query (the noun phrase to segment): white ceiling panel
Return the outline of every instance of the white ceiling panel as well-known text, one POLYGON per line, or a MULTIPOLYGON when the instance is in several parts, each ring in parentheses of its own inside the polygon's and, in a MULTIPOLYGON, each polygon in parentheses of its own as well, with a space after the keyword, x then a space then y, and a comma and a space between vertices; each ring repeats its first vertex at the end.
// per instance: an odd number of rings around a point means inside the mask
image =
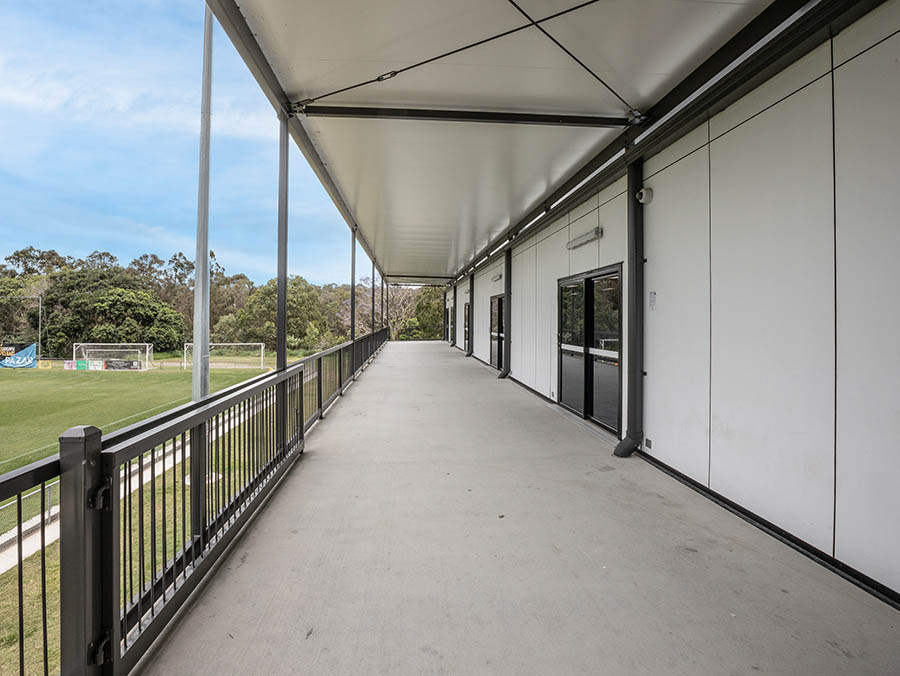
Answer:
POLYGON ((312 137, 338 185, 346 186, 344 196, 357 217, 385 275, 448 275, 469 261, 475 250, 488 244, 490 239, 537 204, 544 194, 610 141, 616 131, 561 127, 377 120, 319 119, 306 121, 312 137))
MULTIPOLYGON (((646 110, 711 55, 769 4, 770 0, 716 2, 703 0, 605 0, 566 15, 548 21, 541 25, 617 91, 633 106, 641 110, 646 110)), ((568 3, 559 1, 560 9, 568 3)))
MULTIPOLYGON (((293 101, 319 97, 318 104, 586 115, 626 116, 628 107, 526 19, 508 0, 236 0, 282 88, 293 101), (404 72, 382 82, 354 85, 484 39, 488 42, 404 72), (488 39, 514 29, 521 29, 497 39, 488 39), (343 93, 322 96, 349 86, 343 93)), ((506 227, 519 220, 618 134, 618 130, 451 122, 300 117, 317 152, 384 272, 391 275, 452 275, 506 227)), ((645 111, 766 7, 770 1, 642 0, 601 0, 540 24, 633 106, 645 111)), ((581 4, 577 0, 516 0, 537 21, 581 4)))
POLYGON ((300 99, 314 96, 376 77, 381 74, 446 52, 526 24, 526 20, 505 0, 380 0, 336 0, 329 2, 278 0, 248 0, 239 2, 240 8, 286 92, 300 99))

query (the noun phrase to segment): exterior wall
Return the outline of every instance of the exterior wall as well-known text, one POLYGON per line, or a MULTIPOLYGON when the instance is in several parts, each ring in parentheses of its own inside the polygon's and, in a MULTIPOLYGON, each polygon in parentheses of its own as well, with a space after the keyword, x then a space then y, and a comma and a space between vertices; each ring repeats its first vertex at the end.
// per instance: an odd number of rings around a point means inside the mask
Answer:
POLYGON ((475 306, 474 355, 485 362, 490 362, 490 297, 504 292, 504 282, 502 278, 496 281, 490 281, 498 274, 503 274, 504 262, 501 256, 497 261, 492 263, 484 269, 476 270, 475 281, 475 306))
POLYGON ((900 359, 897 355, 897 338, 900 334, 900 318, 897 313, 900 276, 897 261, 900 251, 900 134, 896 126, 900 100, 900 2, 890 2, 876 10, 833 40, 836 68, 834 75, 835 115, 837 286, 837 411, 835 556, 896 590, 900 590, 900 528, 896 525, 900 509, 900 457, 895 444, 900 435, 900 359), (874 44, 893 32, 894 36, 874 44))
MULTIPOLYGON (((645 207, 645 437, 645 452, 887 586, 900 591, 900 531, 895 524, 900 508, 900 462, 893 444, 900 435, 900 365, 895 344, 900 328, 897 306, 900 270, 894 263, 900 254, 900 140, 893 111, 900 110, 900 0, 891 0, 644 163, 645 184, 654 190, 654 200, 645 207)), ((511 376, 545 396, 557 401, 557 279, 625 260, 626 207, 624 178, 513 248, 511 376), (570 252, 565 242, 598 225, 604 228, 603 239, 570 252)))
POLYGON ((892 443, 900 434, 900 361, 895 356, 900 320, 895 312, 900 275, 894 262, 900 252, 900 192, 895 188, 900 169, 900 140, 891 111, 900 109, 897 63, 900 57, 900 0, 888 2, 645 163, 646 185, 654 190, 653 202, 645 207, 645 329, 645 435, 653 444, 644 451, 889 587, 900 590, 900 532, 895 526, 900 507, 900 465, 892 443))
MULTIPOLYGON (((546 397, 558 402, 558 279, 624 261, 626 250, 626 230, 625 183, 623 178, 577 207, 537 234, 513 249, 511 376, 546 397), (603 227, 603 237, 571 251, 566 248, 567 242, 597 226, 603 227)), ((628 308, 622 307, 623 320, 628 308)))
POLYGON ((468 301, 469 286, 468 277, 465 277, 458 285, 457 295, 456 320, 456 347, 465 351, 465 306, 468 301))

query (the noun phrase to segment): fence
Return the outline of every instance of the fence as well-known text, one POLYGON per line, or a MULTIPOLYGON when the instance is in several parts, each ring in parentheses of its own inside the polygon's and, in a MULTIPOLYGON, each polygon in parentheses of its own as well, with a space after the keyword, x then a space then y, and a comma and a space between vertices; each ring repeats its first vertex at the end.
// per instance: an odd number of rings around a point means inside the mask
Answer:
POLYGON ((128 674, 240 530, 303 451, 304 435, 387 341, 387 328, 298 361, 284 370, 261 375, 193 403, 187 404, 103 437, 93 426, 73 427, 60 438, 60 454, 0 476, 0 503, 15 504, 15 519, 11 521, 15 565, 0 577, 4 617, 14 618, 15 630, 3 638, 16 652, 0 656, 3 673, 128 674), (47 493, 58 482, 59 506, 55 508, 47 493))

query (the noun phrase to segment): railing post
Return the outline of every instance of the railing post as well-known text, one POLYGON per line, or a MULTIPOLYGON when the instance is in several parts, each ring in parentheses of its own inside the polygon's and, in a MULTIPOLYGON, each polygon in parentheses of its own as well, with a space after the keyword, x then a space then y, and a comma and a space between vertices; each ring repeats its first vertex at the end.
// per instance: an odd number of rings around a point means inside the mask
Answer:
POLYGON ((344 353, 345 348, 341 348, 338 352, 338 386, 339 396, 343 396, 344 390, 343 375, 344 353))
POLYGON ((206 468, 207 458, 206 423, 201 423, 190 430, 190 512, 191 536, 193 547, 192 560, 197 560, 202 554, 206 539, 206 525, 207 521, 206 504, 206 477, 207 473, 206 468))
POLYGON ((321 356, 316 359, 317 379, 317 405, 319 413, 319 419, 324 418, 323 401, 322 376, 322 358, 321 356))
POLYGON ((110 627, 105 627, 103 620, 103 584, 118 584, 117 577, 104 579, 102 568, 104 546, 102 529, 102 509, 111 499, 111 491, 119 489, 110 482, 104 482, 101 459, 101 431, 93 426, 77 426, 66 431, 60 438, 60 579, 60 659, 62 674, 84 676, 101 673, 100 665, 107 661, 111 651, 109 635, 110 627))

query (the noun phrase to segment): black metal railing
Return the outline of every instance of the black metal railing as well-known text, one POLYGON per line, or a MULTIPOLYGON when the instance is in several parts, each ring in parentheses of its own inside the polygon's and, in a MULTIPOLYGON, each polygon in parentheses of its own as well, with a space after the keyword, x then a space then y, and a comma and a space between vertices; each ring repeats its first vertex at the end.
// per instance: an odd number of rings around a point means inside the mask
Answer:
POLYGON ((105 436, 95 426, 74 427, 60 437, 60 454, 0 477, 0 504, 15 502, 16 567, 0 575, 7 604, 15 607, 15 629, 17 656, 2 661, 11 673, 87 673, 85 666, 93 665, 105 674, 126 674, 132 669, 224 550, 302 452, 305 434, 387 341, 387 328, 298 361, 281 371, 265 374, 105 436), (59 504, 55 509, 47 498, 49 486, 58 481, 59 504), (39 494, 34 510, 26 505, 39 494))

